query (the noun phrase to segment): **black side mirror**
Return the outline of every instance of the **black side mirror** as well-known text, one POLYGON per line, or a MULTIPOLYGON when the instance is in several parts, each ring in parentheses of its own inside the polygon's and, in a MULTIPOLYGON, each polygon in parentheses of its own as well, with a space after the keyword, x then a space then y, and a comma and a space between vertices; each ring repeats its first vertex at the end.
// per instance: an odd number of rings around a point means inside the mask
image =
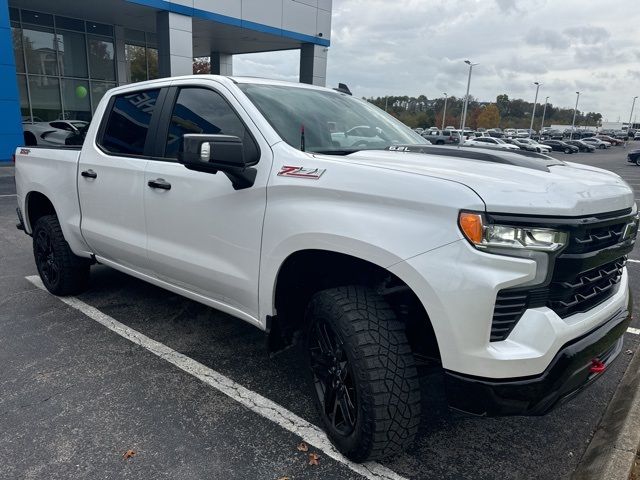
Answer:
POLYGON ((226 174, 232 182, 234 189, 248 188, 254 184, 257 171, 249 165, 245 159, 243 142, 239 137, 227 135, 201 134, 184 134, 182 144, 183 148, 178 154, 178 159, 187 169, 215 174, 220 171, 226 174))

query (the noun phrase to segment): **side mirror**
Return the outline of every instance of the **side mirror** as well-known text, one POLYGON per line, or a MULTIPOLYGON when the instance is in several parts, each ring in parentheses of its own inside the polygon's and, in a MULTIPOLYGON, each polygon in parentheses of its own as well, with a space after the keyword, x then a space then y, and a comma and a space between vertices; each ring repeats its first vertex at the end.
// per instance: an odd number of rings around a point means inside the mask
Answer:
POLYGON ((184 134, 182 144, 183 148, 178 155, 178 161, 191 170, 216 174, 219 170, 226 174, 232 182, 235 189, 247 188, 253 185, 257 171, 248 164, 245 159, 243 142, 239 137, 227 135, 203 134, 184 134))

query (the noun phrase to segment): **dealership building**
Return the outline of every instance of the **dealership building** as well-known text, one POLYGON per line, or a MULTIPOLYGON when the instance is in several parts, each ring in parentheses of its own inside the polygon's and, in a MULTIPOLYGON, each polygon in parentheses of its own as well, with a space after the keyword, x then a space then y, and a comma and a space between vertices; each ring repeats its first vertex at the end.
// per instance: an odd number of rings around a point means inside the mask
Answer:
MULTIPOLYGON (((233 55, 238 54, 296 49, 300 50, 300 82, 325 85, 328 47, 330 43, 332 0, 0 0, 0 162, 9 162, 16 146, 25 143, 25 129, 30 122, 89 121, 100 100, 107 90, 115 86, 155 78, 192 73, 194 57, 210 58, 211 74, 233 75, 233 55)), ((51 128, 60 128, 61 122, 51 128)))

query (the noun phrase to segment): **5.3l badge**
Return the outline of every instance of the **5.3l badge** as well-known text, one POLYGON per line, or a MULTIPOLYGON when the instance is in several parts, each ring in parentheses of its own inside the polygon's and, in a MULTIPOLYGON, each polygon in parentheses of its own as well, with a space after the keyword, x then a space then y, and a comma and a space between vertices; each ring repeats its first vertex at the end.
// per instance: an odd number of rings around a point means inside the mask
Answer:
POLYGON ((282 176, 300 178, 312 179, 316 180, 320 178, 324 173, 326 169, 310 168, 301 167, 297 166, 282 166, 280 170, 277 175, 282 176))

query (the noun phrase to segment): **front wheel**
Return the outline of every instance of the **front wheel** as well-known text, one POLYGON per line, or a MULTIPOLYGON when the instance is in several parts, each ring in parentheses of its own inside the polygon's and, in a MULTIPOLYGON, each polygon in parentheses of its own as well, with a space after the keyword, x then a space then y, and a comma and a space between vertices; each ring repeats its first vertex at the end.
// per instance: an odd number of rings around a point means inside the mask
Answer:
POLYGON ((565 150, 564 148, 564 153, 567 154, 571 154, 572 152, 572 150, 568 148, 566 148, 565 150))
POLYGON ((313 296, 306 311, 307 329, 307 357, 313 381, 313 396, 327 434, 339 451, 351 460, 359 462, 381 458, 399 453, 414 440, 420 421, 420 395, 418 377, 412 352, 405 334, 404 324, 396 319, 395 314, 384 298, 367 288, 358 286, 348 286, 321 291, 313 296))
POLYGON ((640 156, 636 158, 635 163, 638 166, 640 166, 640 156))
POLYGON ((76 256, 71 250, 63 235, 58 219, 55 215, 44 215, 37 220, 33 229, 33 249, 35 261, 41 280, 48 291, 56 295, 63 296, 79 293, 86 288, 89 278, 90 262, 86 259, 76 256))
POLYGON ((599 148, 601 149, 605 149, 606 147, 606 145, 602 144, 604 145, 600 145, 599 148))

